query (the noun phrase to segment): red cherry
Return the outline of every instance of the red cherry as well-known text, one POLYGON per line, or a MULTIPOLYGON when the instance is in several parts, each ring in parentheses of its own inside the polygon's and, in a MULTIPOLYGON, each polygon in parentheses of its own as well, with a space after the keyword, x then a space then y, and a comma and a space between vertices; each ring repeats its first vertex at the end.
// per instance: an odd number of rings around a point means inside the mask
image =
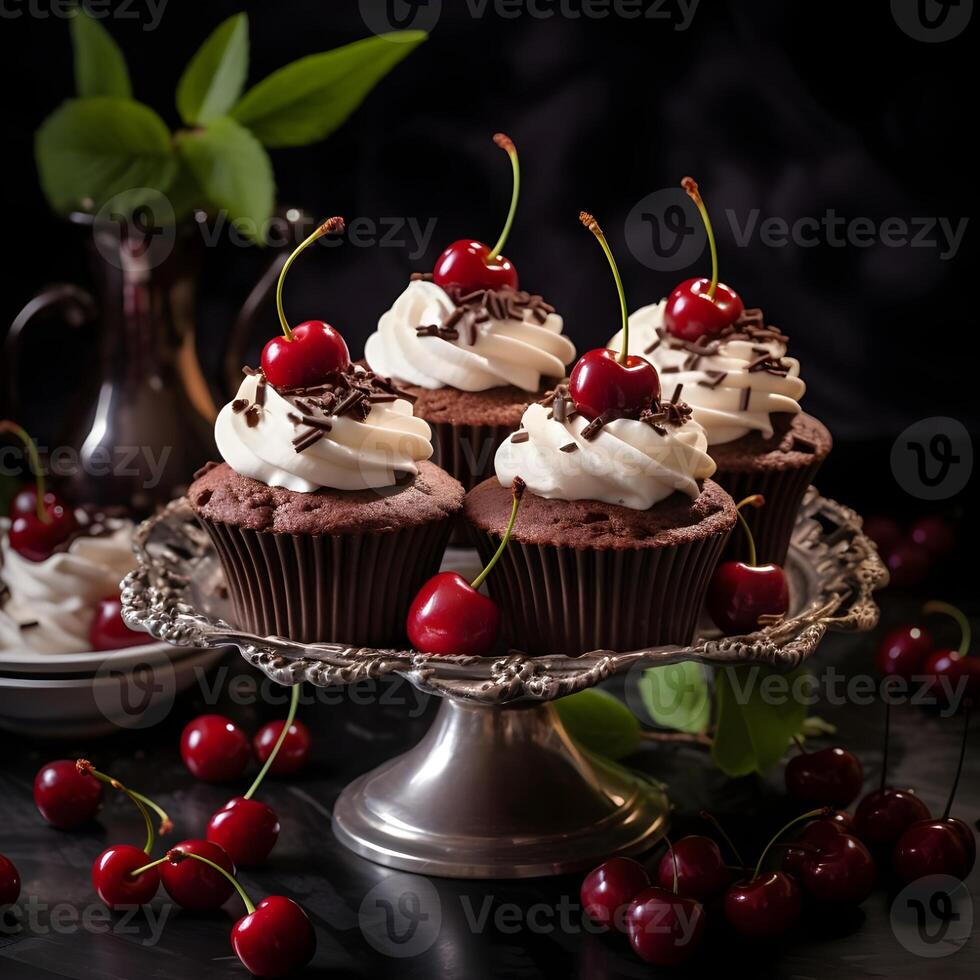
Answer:
POLYGON ((121 615, 122 603, 119 595, 113 595, 102 599, 96 605, 95 617, 90 628, 89 639, 92 650, 109 650, 142 645, 152 642, 145 632, 131 630, 125 623, 121 615))
POLYGON ((848 905, 858 905, 870 895, 874 885, 876 874, 875 863, 866 847, 856 837, 835 830, 826 833, 822 840, 810 843, 802 858, 800 866, 800 881, 805 891, 820 902, 848 905))
POLYGON ((689 958, 698 948, 705 925, 704 908, 698 901, 680 896, 654 885, 643 890, 634 899, 627 910, 627 929, 632 949, 647 963, 670 966, 680 964, 689 958))
POLYGON ((863 531, 875 544, 880 554, 884 554, 892 550, 900 544, 904 536, 901 527, 894 519, 886 516, 876 515, 867 518, 864 522, 863 531))
MULTIPOLYGON (((280 750, 270 768, 270 773, 277 776, 292 775, 299 772, 306 766, 311 752, 312 738, 308 727, 300 721, 294 721, 290 726, 280 750)), ((277 742, 285 724, 283 719, 265 724, 253 738, 253 747, 255 755, 260 765, 266 762, 277 742)))
POLYGON ((20 894, 21 886, 21 880, 17 869, 9 859, 0 853, 0 910, 16 902, 20 894))
MULTIPOLYGON (((167 861, 159 866, 159 872, 164 888, 173 900, 186 909, 198 911, 213 910, 221 907, 232 894, 234 887, 228 879, 203 862, 177 859, 167 861)), ((170 849, 168 857, 175 852, 200 855, 223 868, 231 875, 235 876, 235 865, 221 846, 206 840, 187 840, 170 849)))
POLYGON ((718 566, 711 580, 706 599, 706 606, 713 621, 727 634, 749 633, 758 630, 760 615, 785 614, 789 607, 789 590, 788 581, 782 568, 776 564, 752 565, 739 561, 727 561, 718 566))
POLYGON ((945 557, 955 549, 955 532, 948 522, 940 517, 931 516, 918 519, 912 525, 909 530, 909 537, 913 543, 923 548, 936 558, 945 557))
POLYGON ((590 350, 579 359, 570 375, 569 390, 577 411, 590 420, 609 413, 616 417, 636 416, 660 398, 661 390, 659 375, 653 365, 643 357, 631 354, 621 363, 617 352, 605 348, 590 350))
POLYGON ((650 887, 650 878, 645 868, 632 858, 614 857, 592 870, 583 881, 580 892, 582 906, 587 915, 596 923, 626 933, 627 929, 626 913, 629 905, 639 892, 650 887))
POLYGON ((459 573, 449 571, 436 574, 422 586, 412 603, 407 617, 407 633, 412 646, 421 652, 439 655, 457 655, 484 656, 495 646, 499 630, 500 613, 495 603, 472 587, 459 573))
POLYGON ((923 547, 911 541, 903 541, 883 557, 891 575, 891 584, 898 588, 911 588, 921 583, 931 570, 933 563, 933 556, 923 547))
POLYGON ((280 830, 279 818, 270 807, 259 801, 236 796, 210 818, 206 834, 207 840, 220 846, 238 867, 254 867, 263 864, 277 842, 280 830))
POLYGON ((151 859, 139 848, 129 845, 115 845, 105 850, 95 861, 92 871, 93 884, 101 900, 112 909, 118 909, 147 904, 157 892, 160 880, 158 868, 151 868, 136 876, 131 873, 149 863, 151 859))
POLYGON ((33 791, 35 803, 42 817, 54 827, 65 830, 76 828, 93 819, 101 806, 103 795, 103 784, 86 772, 79 772, 75 760, 61 760, 45 764, 35 776, 33 791))
POLYGON ((46 523, 38 517, 36 511, 20 512, 15 515, 8 532, 9 541, 12 548, 25 559, 38 562, 46 559, 77 530, 78 525, 72 509, 58 500, 54 494, 46 493, 44 497, 46 514, 49 519, 46 523))
POLYGON ((801 909, 801 892, 793 878, 783 872, 775 871, 764 873, 749 881, 742 881, 735 884, 726 893, 724 901, 724 912, 726 920, 738 933, 757 939, 767 939, 779 937, 789 931, 799 920, 801 909))
POLYGON ((714 298, 709 297, 710 278, 692 278, 681 283, 669 295, 664 311, 664 323, 668 332, 682 340, 693 342, 704 336, 717 333, 734 323, 744 311, 744 305, 738 294, 722 282, 717 283, 714 298))
POLYGON ((836 811, 830 815, 814 820, 806 825, 793 843, 785 851, 782 864, 783 868, 799 880, 802 876, 804 864, 816 849, 829 843, 834 837, 847 833, 850 825, 850 817, 842 811, 836 811))
POLYGON ((234 951, 244 966, 256 977, 284 977, 301 969, 312 959, 316 949, 316 936, 310 921, 301 907, 290 899, 280 896, 270 896, 260 902, 253 912, 238 920, 232 929, 231 941, 234 951))
POLYGON ((700 902, 707 902, 723 892, 731 882, 732 876, 715 841, 700 835, 689 835, 674 842, 673 847, 662 856, 657 869, 657 879, 661 888, 672 893, 676 860, 677 894, 683 897, 695 899, 700 902))
MULTIPOLYGON (((15 494, 11 501, 8 514, 12 518, 20 514, 36 514, 37 508, 37 488, 35 484, 31 484, 24 487, 15 494)), ((56 495, 51 491, 47 491, 44 496, 44 502, 45 510, 58 506, 60 502, 56 495)))
POLYGON ((971 871, 975 861, 975 842, 972 829, 963 821, 953 818, 916 822, 904 832, 895 847, 894 856, 894 867, 900 880, 907 883, 929 875, 947 875, 963 880, 971 871))
POLYGON ((850 752, 840 747, 830 747, 813 752, 803 751, 801 745, 801 752, 788 762, 785 773, 786 787, 791 796, 799 802, 809 805, 821 805, 835 807, 847 807, 859 794, 863 784, 863 769, 859 760, 850 752))
POLYGON ((307 321, 292 329, 292 340, 287 340, 285 336, 277 336, 266 343, 261 356, 261 366, 270 384, 279 387, 308 386, 319 383, 331 373, 345 370, 350 364, 349 350, 341 334, 324 321, 307 321))
POLYGON ((879 645, 876 660, 876 666, 883 675, 898 675, 908 679, 920 673, 926 657, 933 648, 932 638, 925 629, 917 625, 908 625, 893 630, 884 637, 879 645))
POLYGON ((873 790, 863 797, 856 809, 854 817, 854 833, 873 852, 878 854, 889 853, 907 828, 919 821, 928 820, 930 816, 928 806, 910 789, 899 789, 887 787, 873 790))
POLYGON ((251 752, 248 738, 242 730, 230 720, 222 716, 212 714, 200 716, 189 723, 183 730, 180 749, 184 763, 193 776, 205 782, 223 782, 235 780, 243 774, 249 762, 251 752))
POLYGON ((490 259, 490 247, 478 241, 463 238, 454 242, 446 248, 436 261, 433 273, 433 281, 442 288, 454 286, 465 292, 488 289, 495 290, 518 288, 518 274, 510 261, 500 254, 490 259))

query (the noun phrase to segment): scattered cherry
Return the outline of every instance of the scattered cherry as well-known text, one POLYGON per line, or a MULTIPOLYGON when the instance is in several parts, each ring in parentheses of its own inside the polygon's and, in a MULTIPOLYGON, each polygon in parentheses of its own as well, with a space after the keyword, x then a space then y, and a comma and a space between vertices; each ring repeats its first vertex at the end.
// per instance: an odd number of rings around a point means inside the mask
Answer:
POLYGON ((122 604, 119 594, 103 598, 97 604, 94 618, 90 629, 89 640, 92 650, 109 650, 142 645, 152 642, 145 632, 131 630, 125 623, 121 614, 122 604))
POLYGON ((697 950, 705 925, 704 907, 698 900, 677 894, 656 885, 642 890, 630 904, 626 914, 627 930, 631 946, 644 962, 671 967, 684 962, 697 950))
POLYGON ((8 858, 0 853, 0 910, 16 902, 20 894, 21 886, 21 880, 17 869, 8 858))
POLYGON ((744 311, 744 304, 736 292, 718 280, 718 265, 717 250, 711 223, 696 182, 691 177, 685 177, 680 184, 695 203, 706 229, 712 261, 712 278, 688 279, 676 287, 668 297, 664 311, 664 323, 668 332, 682 340, 695 342, 704 336, 718 333, 733 324, 744 311))
POLYGON ((81 826, 93 819, 101 806, 103 795, 103 785, 86 771, 80 771, 75 760, 58 760, 47 764, 41 768, 35 777, 33 791, 35 803, 42 817, 51 825, 59 829, 68 830, 81 826))
POLYGON ((263 802, 236 796, 210 817, 206 834, 207 840, 220 846, 238 867, 254 867, 263 864, 277 842, 280 830, 279 820, 274 810, 263 802))
MULTIPOLYGON (((301 771, 309 761, 312 744, 312 736, 307 726, 298 720, 291 724, 277 756, 271 766, 270 773, 277 776, 293 775, 301 771)), ((259 763, 264 764, 271 754, 283 730, 285 721, 279 720, 265 724, 253 738, 253 750, 259 763)))
POLYGON ((223 782, 235 780, 241 776, 248 765, 251 753, 249 741, 244 732, 230 720, 220 715, 210 714, 200 716, 187 724, 182 733, 180 749, 184 763, 195 778, 208 782, 223 782))
POLYGON ((511 536, 525 488, 524 480, 515 476, 512 488, 513 501, 509 522, 497 550, 480 574, 470 583, 460 574, 450 571, 437 573, 423 585, 413 600, 407 616, 406 629, 410 642, 419 652, 437 655, 484 656, 492 650, 498 638, 500 616, 499 609, 493 600, 478 591, 506 548, 511 536))
POLYGON ((863 784, 863 769, 859 760, 849 751, 840 747, 830 747, 809 753, 797 739, 800 754, 789 760, 785 772, 785 782, 789 794, 799 802, 810 805, 820 805, 838 808, 848 806, 859 794, 863 784))
POLYGON ((825 845, 836 837, 849 832, 850 818, 842 811, 833 811, 830 815, 816 819, 805 825, 795 841, 786 848, 782 863, 783 869, 791 874, 798 880, 802 877, 803 866, 807 859, 817 848, 825 845), (848 818, 846 822, 837 816, 841 814, 848 818))
POLYGON ((285 276, 297 256, 311 244, 325 234, 344 232, 343 218, 331 217, 322 224, 296 248, 283 265, 277 285, 276 303, 283 334, 268 341, 261 354, 261 366, 269 383, 278 387, 306 386, 315 384, 325 379, 329 374, 346 369, 350 363, 349 351, 342 335, 326 322, 315 320, 307 321, 294 328, 289 327, 282 305, 282 289, 285 276))
POLYGON ((231 935, 232 947, 243 965, 256 977, 285 977, 299 970, 311 960, 316 950, 316 936, 310 921, 301 907, 292 900, 282 896, 271 896, 264 899, 234 925, 231 935))
POLYGON ((931 652, 922 666, 922 672, 931 679, 931 693, 938 703, 946 704, 955 699, 975 700, 980 697, 980 658, 969 656, 972 634, 969 620, 961 610, 951 604, 933 600, 922 606, 925 614, 941 613, 951 617, 956 621, 960 629, 960 643, 957 649, 936 649, 931 652))
POLYGON ((629 327, 628 312, 622 281, 614 258, 600 226, 594 217, 587 212, 580 212, 580 221, 593 233, 603 250, 612 271, 620 302, 623 341, 621 352, 600 348, 589 351, 578 360, 570 375, 569 390, 577 411, 590 421, 604 415, 607 419, 623 417, 635 417, 659 401, 661 390, 659 375, 653 365, 643 357, 629 354, 629 327))
POLYGON ((701 835, 688 835, 676 841, 660 860, 657 871, 657 880, 662 890, 671 891, 676 870, 677 894, 682 897, 695 899, 700 902, 707 902, 722 893, 731 882, 732 876, 715 841, 701 835))
POLYGON ((820 839, 807 841, 799 867, 800 882, 805 891, 820 902, 848 905, 858 905, 870 895, 875 882, 876 870, 874 861, 868 849, 855 837, 836 829, 822 833, 820 839))
POLYGON ((157 867, 146 868, 139 874, 133 874, 148 864, 148 852, 131 845, 113 845, 102 852, 93 865, 92 876, 93 884, 101 900, 112 909, 116 909, 147 904, 157 892, 161 880, 157 867))
POLYGON ((175 853, 181 855, 196 854, 207 858, 227 871, 229 875, 235 875, 235 865, 221 846, 206 840, 187 840, 170 849, 165 860, 159 866, 159 875, 165 889, 172 899, 185 909, 198 911, 213 910, 221 907, 233 893, 234 888, 227 878, 205 863, 174 858, 175 853))
POLYGON ((757 939, 767 939, 779 937, 789 931, 799 920, 802 902, 800 890, 793 878, 784 872, 772 871, 754 876, 751 880, 738 882, 729 889, 724 898, 724 912, 726 920, 738 933, 757 939))
POLYGON ((887 676, 894 675, 910 678, 919 673, 927 656, 934 646, 930 634, 921 626, 914 624, 894 629, 883 638, 878 648, 876 659, 876 665, 880 673, 887 676))
POLYGON ((493 137, 494 143, 508 154, 511 161, 513 177, 510 209, 503 229, 493 249, 478 241, 470 239, 462 239, 454 242, 446 248, 437 260, 433 272, 433 282, 443 288, 454 286, 465 292, 483 290, 518 289, 518 273, 509 260, 500 254, 511 229, 518 202, 520 185, 519 163, 515 145, 506 135, 499 133, 493 137))
POLYGON ((646 869, 635 860, 624 857, 613 857, 589 872, 583 882, 579 893, 584 911, 596 923, 626 933, 626 910, 637 894, 650 887, 650 878, 646 869))
POLYGON ((762 495, 756 494, 743 499, 737 506, 736 511, 748 543, 748 561, 725 561, 718 566, 710 582, 706 600, 706 607, 714 623, 727 634, 741 634, 754 632, 760 628, 760 616, 783 616, 789 609, 789 584, 782 566, 771 564, 758 565, 754 537, 741 511, 744 506, 762 507, 766 501, 762 495))

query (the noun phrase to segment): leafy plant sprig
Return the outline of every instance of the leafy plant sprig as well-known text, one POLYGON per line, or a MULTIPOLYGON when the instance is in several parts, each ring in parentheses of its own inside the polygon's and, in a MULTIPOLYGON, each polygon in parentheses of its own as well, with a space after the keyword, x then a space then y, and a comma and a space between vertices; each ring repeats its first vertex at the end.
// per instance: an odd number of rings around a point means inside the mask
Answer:
POLYGON ((176 87, 176 106, 184 127, 173 133, 154 109, 134 99, 126 62, 117 44, 101 23, 79 7, 70 20, 77 97, 66 100, 42 123, 35 136, 35 154, 42 190, 56 212, 97 211, 111 199, 115 210, 125 212, 167 198, 175 213, 154 217, 180 221, 197 208, 223 211, 257 239, 261 237, 275 205, 275 180, 267 148, 309 145, 328 136, 351 115, 380 80, 427 38, 423 31, 402 31, 371 37, 287 64, 245 91, 249 57, 249 18, 243 12, 227 19, 214 30, 187 65, 176 87))

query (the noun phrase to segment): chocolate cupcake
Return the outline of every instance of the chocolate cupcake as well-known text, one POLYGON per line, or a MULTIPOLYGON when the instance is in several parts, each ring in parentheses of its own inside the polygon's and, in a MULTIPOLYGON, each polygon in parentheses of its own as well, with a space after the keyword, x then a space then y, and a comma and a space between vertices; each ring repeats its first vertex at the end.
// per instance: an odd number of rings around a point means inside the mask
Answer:
POLYGON ((403 643, 406 612, 416 591, 438 570, 455 515, 460 511, 464 492, 459 483, 427 460, 432 451, 428 424, 412 415, 411 397, 384 379, 353 364, 325 376, 321 383, 300 387, 276 387, 260 372, 248 372, 234 401, 222 408, 216 424, 216 442, 225 463, 204 468, 187 491, 191 506, 212 539, 225 572, 238 626, 261 635, 281 635, 300 642, 337 641, 381 647, 403 643))

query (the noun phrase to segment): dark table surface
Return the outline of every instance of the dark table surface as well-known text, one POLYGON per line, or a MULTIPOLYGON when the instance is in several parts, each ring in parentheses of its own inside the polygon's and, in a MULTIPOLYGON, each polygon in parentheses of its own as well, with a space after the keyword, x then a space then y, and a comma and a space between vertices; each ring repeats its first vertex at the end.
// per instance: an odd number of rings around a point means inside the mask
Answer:
MULTIPOLYGON (((268 781, 261 794, 280 814, 284 831, 266 868, 240 876, 253 898, 277 892, 298 899, 315 923, 320 948, 305 975, 341 977, 647 977, 658 972, 635 958, 624 941, 593 933, 578 910, 579 876, 500 882, 474 882, 418 878, 378 867, 350 853, 335 841, 330 827, 332 802, 348 780, 416 742, 428 724, 435 706, 404 682, 374 690, 307 692, 300 716, 315 730, 315 758, 306 773, 290 782, 268 781), (394 911, 389 924, 379 912, 388 901, 394 911), (418 904, 398 902, 406 891, 418 895, 418 904)), ((90 881, 91 862, 108 843, 141 843, 141 819, 124 798, 109 798, 96 824, 81 832, 56 832, 41 821, 32 803, 31 784, 38 766, 53 758, 86 755, 101 768, 160 800, 176 821, 170 843, 199 834, 209 815, 231 795, 228 788, 196 783, 183 768, 178 751, 179 732, 185 722, 202 710, 222 710, 251 731, 285 709, 249 701, 257 675, 233 655, 221 668, 222 697, 215 709, 198 692, 183 698, 165 723, 155 729, 76 744, 32 742, 5 735, 0 760, 0 850, 16 863, 24 880, 21 900, 0 929, 0 977, 11 980, 53 978, 165 979, 247 975, 229 949, 229 928, 242 910, 233 898, 221 912, 205 915, 181 912, 160 892, 147 913, 112 917, 96 899, 90 881)), ((830 915, 809 909, 796 933, 781 943, 752 946, 739 940, 709 908, 709 932, 695 960, 679 974, 701 976, 733 967, 761 977, 975 977, 980 964, 969 895, 958 904, 959 919, 943 927, 927 921, 924 937, 896 927, 897 889, 880 886, 858 911, 830 915)), ((695 814, 710 807, 747 853, 753 853, 793 810, 783 797, 781 768, 765 779, 727 780, 714 770, 703 747, 649 742, 629 763, 667 782, 677 808, 673 834, 705 829, 695 814)), ((891 769, 895 781, 915 787, 935 812, 941 811, 955 768, 962 722, 910 704, 894 709, 891 769)), ((830 703, 830 696, 812 710, 839 727, 835 738, 862 758, 869 786, 880 774, 881 704, 830 703)), ((849 676, 869 671, 871 638, 833 635, 810 662, 819 675, 845 666, 849 676)), ((954 812, 974 824, 980 811, 980 755, 971 747, 954 812)), ((885 621, 900 621, 902 608, 885 605, 885 621)), ((970 895, 976 894, 980 876, 975 868, 967 884, 970 895)))

